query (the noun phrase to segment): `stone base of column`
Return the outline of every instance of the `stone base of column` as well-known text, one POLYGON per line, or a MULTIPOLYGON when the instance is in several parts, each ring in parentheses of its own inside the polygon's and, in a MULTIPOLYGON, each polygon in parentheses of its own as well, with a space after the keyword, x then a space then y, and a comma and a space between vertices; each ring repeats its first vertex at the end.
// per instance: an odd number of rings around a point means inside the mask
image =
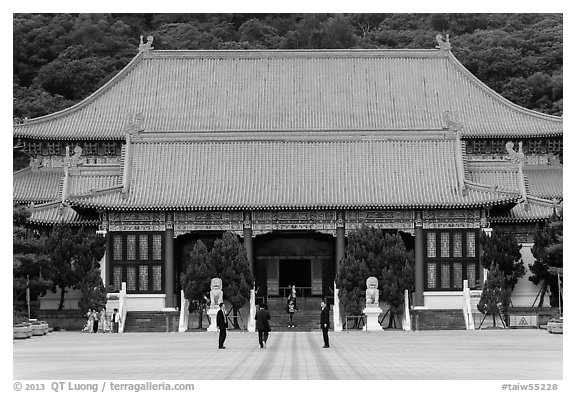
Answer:
POLYGON ((366 324, 364 328, 365 331, 381 331, 383 327, 379 324, 378 319, 379 315, 382 313, 382 309, 379 307, 367 307, 363 310, 363 314, 367 316, 366 324))
POLYGON ((218 330, 216 322, 217 316, 219 309, 215 309, 211 308, 209 309, 208 309, 207 313, 210 317, 210 325, 207 330, 209 332, 217 332, 218 330))

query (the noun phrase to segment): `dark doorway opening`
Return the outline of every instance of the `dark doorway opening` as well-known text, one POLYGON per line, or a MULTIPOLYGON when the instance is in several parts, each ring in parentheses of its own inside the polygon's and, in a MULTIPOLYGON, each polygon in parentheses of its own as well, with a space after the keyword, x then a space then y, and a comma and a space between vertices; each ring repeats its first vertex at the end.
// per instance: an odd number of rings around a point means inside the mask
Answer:
MULTIPOLYGON (((290 286, 295 285, 298 291, 298 295, 310 296, 311 288, 311 259, 279 259, 279 288, 286 288, 290 286)), ((288 295, 287 291, 286 295, 288 295)))

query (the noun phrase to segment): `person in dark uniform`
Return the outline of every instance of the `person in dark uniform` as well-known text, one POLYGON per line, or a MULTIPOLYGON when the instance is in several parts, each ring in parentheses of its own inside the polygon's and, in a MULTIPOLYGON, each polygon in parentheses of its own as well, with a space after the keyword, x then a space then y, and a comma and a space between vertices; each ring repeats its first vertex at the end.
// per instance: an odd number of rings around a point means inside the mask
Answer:
POLYGON ((261 304, 258 311, 255 316, 256 324, 256 329, 258 332, 258 336, 260 348, 265 348, 269 333, 271 330, 269 322, 270 318, 270 315, 267 309, 267 305, 261 304))
POLYGON ((223 302, 219 304, 220 308, 220 309, 217 314, 217 326, 219 329, 219 344, 218 348, 221 349, 225 349, 224 342, 226 338, 228 323, 227 324, 225 313, 225 305, 223 302))
POLYGON ((326 303, 323 299, 321 302, 321 308, 322 308, 320 320, 320 326, 322 330, 323 336, 324 344, 323 348, 329 348, 329 339, 328 335, 329 323, 329 309, 326 304, 326 303))

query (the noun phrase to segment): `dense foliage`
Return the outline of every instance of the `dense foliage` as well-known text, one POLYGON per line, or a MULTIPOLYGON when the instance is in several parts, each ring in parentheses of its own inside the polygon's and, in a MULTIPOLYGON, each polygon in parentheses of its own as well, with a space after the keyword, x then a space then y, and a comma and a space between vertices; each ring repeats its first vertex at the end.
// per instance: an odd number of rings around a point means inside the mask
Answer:
MULTIPOLYGON (((250 292, 254 284, 254 277, 251 271, 245 248, 236 235, 227 231, 223 236, 215 241, 213 247, 209 252, 202 241, 197 241, 189 255, 185 257, 186 265, 186 271, 182 275, 180 280, 185 296, 192 303, 191 311, 199 311, 201 314, 210 291, 210 280, 217 277, 222 279, 224 300, 231 303, 233 314, 237 315, 238 310, 242 308, 250 298, 250 292)), ((201 327, 201 319, 199 319, 199 327, 201 327)), ((234 325, 238 327, 236 319, 234 325)))
POLYGON ((487 278, 477 306, 478 310, 486 316, 491 315, 492 317, 493 327, 496 327, 496 316, 498 316, 504 324, 504 316, 506 313, 506 305, 509 304, 512 291, 505 283, 506 278, 503 272, 501 271, 496 263, 492 263, 489 269, 487 278))
POLYGON ((366 279, 371 276, 377 277, 379 284, 380 300, 387 303, 390 307, 389 327, 393 327, 394 315, 398 313, 404 301, 403 295, 405 288, 412 292, 414 285, 414 252, 408 252, 400 235, 396 234, 386 234, 381 230, 364 226, 356 231, 350 232, 345 257, 339 262, 336 283, 340 291, 341 304, 348 315, 360 315, 365 304, 366 279))
POLYGON ((537 285, 542 281, 542 291, 540 292, 539 307, 543 305, 545 292, 549 287, 550 293, 550 305, 554 307, 559 307, 559 298, 558 275, 550 272, 550 268, 563 268, 563 222, 555 217, 536 232, 534 238, 534 245, 531 250, 535 260, 534 264, 528 265, 532 275, 528 279, 537 285))
POLYGON ((291 49, 328 48, 434 48, 437 44, 434 38, 438 32, 450 34, 453 54, 483 82, 517 104, 546 113, 562 115, 563 23, 562 14, 15 14, 13 18, 13 93, 14 99, 13 116, 19 118, 33 118, 65 108, 88 96, 121 70, 137 53, 140 35, 153 35, 155 49, 243 49, 256 48, 291 49))

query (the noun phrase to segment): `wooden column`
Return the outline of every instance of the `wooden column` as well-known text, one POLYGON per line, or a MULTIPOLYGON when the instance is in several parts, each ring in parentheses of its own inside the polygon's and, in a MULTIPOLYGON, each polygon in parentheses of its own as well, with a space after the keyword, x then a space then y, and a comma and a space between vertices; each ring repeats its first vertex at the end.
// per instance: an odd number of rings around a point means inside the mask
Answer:
POLYGON ((249 262, 252 273, 254 274, 254 260, 252 232, 251 221, 251 212, 244 212, 244 226, 243 230, 244 240, 244 245, 247 253, 247 257, 249 262))
POLYGON ((336 231, 336 250, 335 273, 335 277, 338 273, 338 270, 340 262, 344 258, 345 254, 345 229, 344 225, 343 212, 338 212, 337 215, 338 215, 336 231))
POLYGON ((424 246, 423 231, 422 214, 421 210, 416 212, 415 231, 415 293, 414 306, 424 307, 424 297, 423 293, 424 289, 424 246))
POLYGON ((174 286, 175 282, 174 271, 174 233, 173 222, 171 214, 167 215, 165 235, 165 292, 166 296, 165 303, 165 308, 174 308, 174 286))

